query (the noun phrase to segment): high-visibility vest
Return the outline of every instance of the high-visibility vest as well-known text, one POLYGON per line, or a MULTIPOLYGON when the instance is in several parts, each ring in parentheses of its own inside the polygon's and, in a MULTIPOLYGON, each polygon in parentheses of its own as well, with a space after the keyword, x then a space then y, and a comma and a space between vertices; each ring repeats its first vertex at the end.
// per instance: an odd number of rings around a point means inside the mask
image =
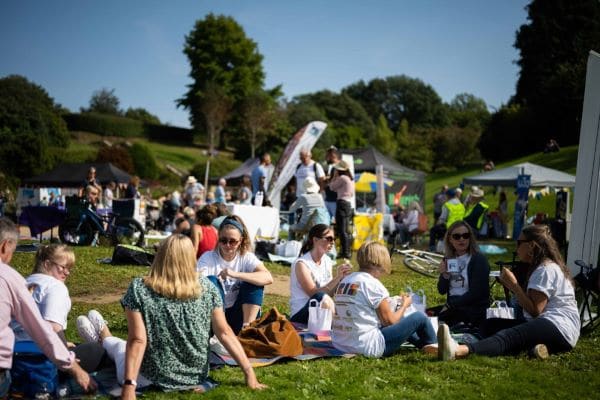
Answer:
POLYGON ((465 214, 465 209, 464 205, 460 202, 456 204, 447 201, 444 205, 448 210, 448 217, 446 221, 446 228, 449 228, 454 222, 462 220, 465 214))
POLYGON ((483 224, 484 219, 489 208, 489 205, 481 201, 474 206, 470 208, 466 211, 463 219, 469 223, 476 231, 480 230, 483 224))

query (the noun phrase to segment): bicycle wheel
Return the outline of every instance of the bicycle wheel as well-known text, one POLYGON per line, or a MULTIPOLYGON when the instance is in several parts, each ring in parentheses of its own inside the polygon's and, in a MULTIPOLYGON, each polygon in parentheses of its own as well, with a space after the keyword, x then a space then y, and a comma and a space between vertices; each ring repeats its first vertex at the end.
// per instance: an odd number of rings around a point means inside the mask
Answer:
POLYGON ((90 224, 86 222, 81 223, 76 219, 68 219, 59 226, 59 237, 62 243, 78 246, 85 246, 90 245, 93 241, 95 233, 90 224))
POLYGON ((120 218, 115 221, 112 234, 113 245, 124 244, 139 246, 139 247, 143 246, 144 240, 144 232, 140 223, 136 220, 132 218, 120 218))
POLYGON ((404 256, 404 263, 406 267, 418 273, 422 274, 426 276, 437 278, 439 274, 439 262, 437 263, 431 260, 415 256, 409 255, 404 256))

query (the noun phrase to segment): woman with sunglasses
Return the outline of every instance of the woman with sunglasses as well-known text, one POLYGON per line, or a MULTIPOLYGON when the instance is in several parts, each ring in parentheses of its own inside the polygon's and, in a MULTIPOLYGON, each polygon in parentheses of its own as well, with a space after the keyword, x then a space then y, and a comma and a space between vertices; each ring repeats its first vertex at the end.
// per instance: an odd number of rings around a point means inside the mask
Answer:
POLYGON ((333 229, 327 224, 316 224, 309 230, 308 237, 301 250, 301 256, 292 264, 290 282, 291 295, 290 299, 291 321, 306 324, 308 320, 309 301, 314 299, 321 303, 321 307, 334 310, 334 304, 332 298, 334 292, 342 278, 350 272, 352 266, 346 263, 338 266, 336 276, 332 276, 332 261, 327 254, 332 249, 335 239, 333 229))
POLYGON ((445 257, 439 265, 440 274, 437 285, 439 293, 447 295, 447 300, 445 305, 432 308, 428 311, 438 315, 439 320, 452 327, 462 322, 476 328, 485 318, 490 296, 489 285, 489 276, 490 268, 486 257, 479 252, 474 233, 469 224, 463 221, 457 221, 450 226, 445 236, 445 257))
POLYGON ((526 283, 523 288, 511 270, 503 268, 498 279, 516 298, 518 304, 524 311, 525 322, 518 320, 506 320, 506 328, 478 342, 460 346, 451 338, 447 325, 440 325, 438 333, 440 344, 438 356, 444 360, 466 357, 470 354, 493 356, 515 354, 528 349, 538 358, 547 358, 549 353, 569 351, 575 347, 580 334, 580 322, 573 284, 558 247, 546 225, 530 225, 523 229, 517 240, 517 254, 521 262, 527 264, 526 283))
POLYGON ((215 249, 204 253, 197 262, 197 270, 215 284, 219 290, 223 298, 226 318, 236 335, 241 328, 256 319, 262 305, 264 286, 274 282, 271 274, 260 260, 250 251, 251 244, 247 229, 241 218, 235 215, 226 217, 221 223, 218 232, 218 244, 215 249))

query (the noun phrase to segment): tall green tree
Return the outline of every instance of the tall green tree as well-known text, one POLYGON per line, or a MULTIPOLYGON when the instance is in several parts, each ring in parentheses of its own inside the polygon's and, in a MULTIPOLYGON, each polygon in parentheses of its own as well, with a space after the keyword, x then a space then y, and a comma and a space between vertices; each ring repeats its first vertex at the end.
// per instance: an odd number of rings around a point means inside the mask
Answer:
POLYGON ((115 89, 102 88, 102 89, 95 91, 91 96, 88 109, 81 109, 82 112, 94 112, 102 114, 116 115, 120 115, 123 113, 119 107, 120 101, 115 94, 115 89))
POLYGON ((468 93, 463 93, 456 96, 449 104, 449 115, 450 123, 460 128, 469 128, 474 130, 480 132, 484 129, 489 121, 490 113, 484 100, 468 93))
POLYGON ((0 79, 0 144, 0 170, 20 178, 30 177, 52 168, 55 161, 51 155, 53 148, 65 148, 68 144, 69 138, 65 123, 60 114, 62 110, 41 86, 37 85, 18 75, 13 75, 0 79))
POLYGON ((245 136, 250 146, 250 155, 252 158, 256 157, 256 149, 264 143, 269 136, 271 128, 274 126, 276 117, 276 103, 269 94, 262 90, 256 90, 244 98, 240 108, 242 125, 244 129, 245 136))
POLYGON ((218 85, 226 96, 231 99, 233 109, 237 109, 243 99, 251 93, 262 88, 265 76, 262 65, 263 56, 259 53, 256 42, 247 37, 243 29, 233 18, 221 15, 208 14, 205 18, 196 22, 194 28, 185 39, 184 53, 187 57, 191 67, 190 76, 192 81, 183 97, 177 100, 177 104, 190 111, 192 125, 197 129, 201 129, 206 125, 205 114, 201 112, 200 104, 209 85, 218 85))
POLYGON ((550 137, 557 138, 560 144, 569 144, 578 143, 584 91, 587 58, 590 49, 600 53, 600 2, 596 0, 533 0, 526 8, 528 12, 528 23, 521 26, 516 35, 515 47, 519 50, 520 56, 517 61, 520 71, 513 102, 525 108, 533 120, 530 124, 533 130, 527 133, 536 138, 535 147, 539 150, 550 137))
POLYGON ((388 156, 395 157, 397 149, 397 144, 395 136, 392 130, 388 126, 387 121, 383 115, 380 115, 378 119, 376 127, 376 131, 374 139, 372 143, 377 149, 388 156))
POLYGON ((205 89, 202 93, 198 94, 198 110, 203 119, 207 136, 209 149, 209 156, 213 155, 221 133, 231 115, 232 100, 223 87, 216 83, 210 82, 205 85, 205 89))
POLYGON ((409 122, 404 118, 400 123, 399 131, 396 133, 397 149, 396 159, 403 165, 415 169, 428 172, 432 170, 433 158, 433 153, 430 148, 427 136, 424 134, 412 134, 409 129, 409 122))

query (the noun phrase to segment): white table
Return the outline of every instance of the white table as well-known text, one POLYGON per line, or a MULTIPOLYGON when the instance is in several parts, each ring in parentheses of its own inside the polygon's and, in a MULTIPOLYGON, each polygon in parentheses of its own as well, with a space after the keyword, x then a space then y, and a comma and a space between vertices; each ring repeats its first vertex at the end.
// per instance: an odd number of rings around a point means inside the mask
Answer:
POLYGON ((252 205, 228 204, 227 207, 231 213, 238 216, 242 219, 248 230, 249 235, 252 242, 257 238, 264 240, 277 240, 279 237, 279 210, 272 207, 259 207, 252 205))

